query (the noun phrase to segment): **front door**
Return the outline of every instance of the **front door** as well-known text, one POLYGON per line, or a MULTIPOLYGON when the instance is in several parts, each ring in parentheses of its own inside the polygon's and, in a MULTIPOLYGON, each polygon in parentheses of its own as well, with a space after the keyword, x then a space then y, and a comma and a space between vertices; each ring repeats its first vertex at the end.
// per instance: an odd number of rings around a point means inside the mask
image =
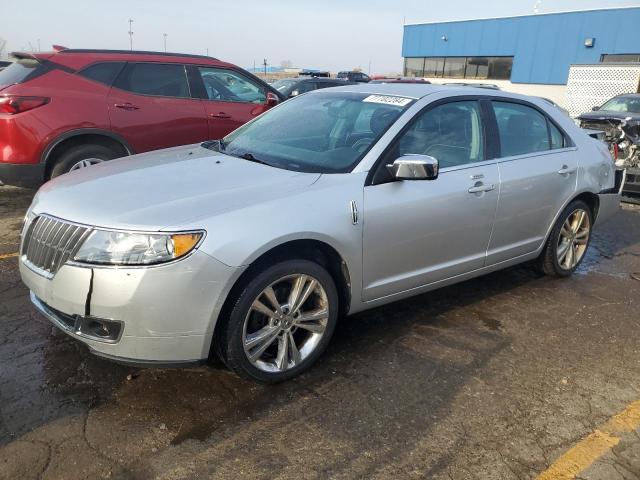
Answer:
POLYGON ((201 99, 191 98, 184 65, 178 64, 128 63, 118 77, 108 96, 108 106, 112 130, 127 140, 136 153, 205 141, 208 137, 207 121, 201 99))
POLYGON ((220 139, 250 120, 264 112, 268 109, 266 92, 262 86, 243 75, 230 69, 201 66, 197 68, 196 80, 201 80, 204 91, 203 104, 208 118, 209 138, 214 139, 220 139))
POLYGON ((498 167, 494 161, 486 161, 484 124, 479 103, 473 99, 441 104, 428 109, 417 116, 410 127, 397 138, 373 178, 372 184, 364 187, 363 299, 367 301, 415 288, 481 268, 484 264, 498 199, 499 185, 498 167), (393 181, 386 173, 384 165, 405 154, 418 154, 429 155, 439 160, 441 171, 436 180, 413 180, 393 181))

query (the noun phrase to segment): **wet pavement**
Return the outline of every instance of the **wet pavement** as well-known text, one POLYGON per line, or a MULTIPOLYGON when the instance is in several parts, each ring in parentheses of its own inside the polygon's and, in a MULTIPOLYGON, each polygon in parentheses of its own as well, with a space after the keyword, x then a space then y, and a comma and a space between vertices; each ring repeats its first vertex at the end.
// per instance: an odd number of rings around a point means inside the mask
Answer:
MULTIPOLYGON (((55 329, 30 306, 26 289, 19 280, 16 257, 0 259, 0 479, 42 479, 341 478, 534 479, 571 447, 640 397, 640 207, 627 206, 611 221, 597 230, 587 259, 574 277, 562 280, 543 277, 528 266, 516 267, 341 320, 331 345, 316 367, 293 381, 275 386, 261 386, 239 379, 219 365, 187 370, 129 369, 94 357, 84 347, 55 329)), ((635 428, 578 477, 591 480, 640 479, 640 432, 635 428)), ((4 186, 0 190, 0 256, 17 251, 19 226, 33 192, 4 186)))

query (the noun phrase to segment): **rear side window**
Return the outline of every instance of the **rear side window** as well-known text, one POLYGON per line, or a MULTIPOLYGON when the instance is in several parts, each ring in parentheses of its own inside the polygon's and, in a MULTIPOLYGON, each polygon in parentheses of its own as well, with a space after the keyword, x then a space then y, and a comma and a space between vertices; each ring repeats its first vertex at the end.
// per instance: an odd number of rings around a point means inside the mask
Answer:
POLYGON ((105 62, 91 65, 78 73, 83 77, 111 86, 116 77, 123 67, 125 62, 105 62))
POLYGON ((551 149, 558 149, 566 147, 567 143, 565 138, 562 132, 552 123, 548 122, 550 134, 551 144, 551 149))
POLYGON ((41 63, 34 59, 20 59, 10 65, 1 71, 0 72, 0 84, 5 86, 20 83, 25 80, 27 76, 35 73, 41 67, 41 63))
POLYGON ((550 150, 550 138, 547 118, 535 109, 521 104, 492 101, 498 126, 501 150, 501 156, 506 157, 550 150))
POLYGON ((168 97, 178 97, 183 98, 190 97, 190 93, 185 69, 184 65, 172 64, 132 63, 128 63, 115 82, 114 86, 137 94, 146 95, 168 97))

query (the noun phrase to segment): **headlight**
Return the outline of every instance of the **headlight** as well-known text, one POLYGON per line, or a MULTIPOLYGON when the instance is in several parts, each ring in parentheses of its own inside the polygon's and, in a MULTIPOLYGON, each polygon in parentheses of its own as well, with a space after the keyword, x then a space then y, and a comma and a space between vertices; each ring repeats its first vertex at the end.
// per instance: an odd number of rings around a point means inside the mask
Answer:
POLYGON ((170 234, 157 233, 151 234, 127 232, 120 232, 101 230, 94 230, 83 243, 73 258, 74 261, 94 264, 113 265, 148 265, 166 262, 182 257, 194 249, 203 236, 203 232, 176 233, 170 234))

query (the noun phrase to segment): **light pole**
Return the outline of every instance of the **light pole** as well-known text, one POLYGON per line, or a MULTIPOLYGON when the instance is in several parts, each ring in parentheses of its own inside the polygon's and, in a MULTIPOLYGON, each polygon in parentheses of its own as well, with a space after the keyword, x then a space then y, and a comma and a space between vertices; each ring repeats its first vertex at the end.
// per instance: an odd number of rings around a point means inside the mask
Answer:
POLYGON ((263 60, 264 72, 265 77, 267 74, 267 68, 268 62, 267 64, 267 60, 266 58, 263 60))
POLYGON ((163 33, 164 47, 164 51, 166 54, 167 50, 167 38, 168 34, 167 33, 163 33))
POLYGON ((132 24, 134 20, 132 19, 130 19, 128 20, 129 24, 129 29, 128 33, 130 38, 130 50, 133 50, 133 37, 132 24))

